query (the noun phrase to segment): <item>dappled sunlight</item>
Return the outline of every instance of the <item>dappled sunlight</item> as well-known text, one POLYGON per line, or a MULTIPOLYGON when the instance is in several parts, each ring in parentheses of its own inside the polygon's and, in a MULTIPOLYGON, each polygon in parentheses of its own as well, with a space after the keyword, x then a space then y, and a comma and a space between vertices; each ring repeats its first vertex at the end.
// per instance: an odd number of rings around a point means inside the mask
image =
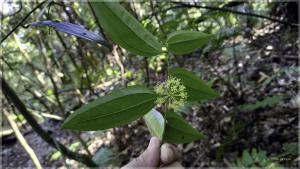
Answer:
POLYGON ((248 168, 254 167, 275 169, 282 168, 299 168, 298 138, 299 84, 299 3, 295 1, 284 2, 202 1, 84 1, 16 1, 2 0, 0 5, 1 33, 1 108, 3 112, 1 118, 1 168, 90 168, 105 167, 110 168, 128 166, 144 168, 152 167, 156 168, 178 166, 197 168, 229 168, 233 167, 248 168), (163 149, 172 154, 172 158, 166 153, 158 153, 163 149), (172 160, 164 160, 164 154, 172 160))

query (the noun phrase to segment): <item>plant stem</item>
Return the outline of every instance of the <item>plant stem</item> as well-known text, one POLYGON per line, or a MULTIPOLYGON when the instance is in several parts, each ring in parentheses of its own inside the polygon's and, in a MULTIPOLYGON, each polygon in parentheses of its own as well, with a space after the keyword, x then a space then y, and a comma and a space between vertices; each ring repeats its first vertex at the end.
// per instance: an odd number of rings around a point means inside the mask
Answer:
MULTIPOLYGON (((201 8, 205 9, 214 10, 225 12, 233 13, 235 14, 248 16, 260 18, 269 20, 275 22, 291 26, 294 26, 299 27, 299 24, 294 23, 290 23, 282 20, 271 17, 266 16, 257 14, 255 13, 242 12, 233 10, 228 8, 222 8, 210 6, 204 6, 193 4, 187 4, 182 2, 172 1, 171 2, 171 3, 178 4, 180 5, 170 7, 160 11, 159 12, 164 13, 168 11, 173 9, 184 8, 201 8)), ((149 19, 154 16, 158 12, 154 12, 143 19, 149 19)))
POLYGON ((237 100, 241 102, 239 103, 243 103, 243 90, 242 85, 241 76, 239 72, 239 67, 237 58, 236 53, 235 45, 236 45, 235 39, 233 39, 233 51, 234 65, 237 77, 238 78, 239 88, 240 91, 238 92, 239 100, 237 100))
POLYGON ((0 44, 1 44, 15 31, 16 31, 17 28, 23 24, 26 20, 32 13, 43 5, 46 1, 44 1, 40 3, 26 15, 13 29, 5 36, 3 37, 5 38, 1 39, 1 43, 0 44))
POLYGON ((9 124, 11 127, 16 136, 17 139, 21 145, 27 153, 37 169, 42 169, 42 167, 39 161, 39 160, 33 150, 29 145, 21 133, 17 125, 14 121, 10 114, 5 110, 3 112, 9 123, 9 124))
POLYGON ((92 167, 97 167, 97 166, 92 159, 88 156, 83 154, 79 154, 71 151, 61 143, 59 142, 55 139, 47 132, 43 129, 33 117, 26 107, 24 103, 20 100, 19 96, 16 93, 9 85, 3 77, 1 76, 2 87, 2 91, 4 95, 8 98, 10 99, 8 100, 14 104, 14 105, 18 110, 24 117, 26 120, 31 126, 34 131, 45 141, 51 146, 61 151, 61 153, 69 158, 73 159, 87 165, 87 166, 92 167))
POLYGON ((92 155, 88 148, 88 147, 86 143, 82 138, 80 134, 80 132, 76 132, 74 133, 77 138, 80 142, 87 153, 91 158, 92 156, 92 155))

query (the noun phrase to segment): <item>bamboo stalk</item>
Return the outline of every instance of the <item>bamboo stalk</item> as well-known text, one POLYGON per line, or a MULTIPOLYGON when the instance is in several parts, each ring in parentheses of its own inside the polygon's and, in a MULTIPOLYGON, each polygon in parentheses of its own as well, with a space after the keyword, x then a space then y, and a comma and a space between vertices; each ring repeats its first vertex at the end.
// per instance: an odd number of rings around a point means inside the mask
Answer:
POLYGON ((21 133, 17 125, 14 121, 12 117, 10 115, 6 110, 3 110, 4 114, 8 121, 12 129, 15 134, 17 139, 21 145, 27 153, 37 169, 42 169, 42 167, 36 155, 31 147, 30 147, 21 133))

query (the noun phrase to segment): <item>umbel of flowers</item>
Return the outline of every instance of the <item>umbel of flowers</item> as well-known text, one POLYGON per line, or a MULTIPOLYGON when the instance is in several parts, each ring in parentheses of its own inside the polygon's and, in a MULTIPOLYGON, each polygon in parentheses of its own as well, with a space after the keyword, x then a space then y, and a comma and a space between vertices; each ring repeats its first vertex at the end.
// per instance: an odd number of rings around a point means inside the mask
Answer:
POLYGON ((164 104, 168 109, 172 109, 175 111, 181 108, 186 103, 188 95, 186 89, 186 87, 181 83, 180 79, 171 76, 170 75, 166 81, 158 85, 154 88, 155 91, 158 95, 156 102, 160 106, 164 104))

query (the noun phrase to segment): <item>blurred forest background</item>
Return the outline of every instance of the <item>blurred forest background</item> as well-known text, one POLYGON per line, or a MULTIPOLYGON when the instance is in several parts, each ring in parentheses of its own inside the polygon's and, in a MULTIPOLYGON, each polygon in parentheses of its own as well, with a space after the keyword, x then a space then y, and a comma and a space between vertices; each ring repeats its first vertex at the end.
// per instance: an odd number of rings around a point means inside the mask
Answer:
MULTIPOLYGON (((161 40, 166 39, 166 35, 176 30, 194 30, 215 34, 218 38, 193 54, 181 56, 172 56, 169 63, 171 67, 184 67, 208 82, 221 96, 216 100, 185 107, 181 111, 184 118, 205 135, 204 139, 189 144, 177 145, 182 154, 182 164, 186 167, 207 167, 254 166, 263 161, 274 166, 297 167, 299 163, 298 144, 299 135, 298 120, 298 109, 300 105, 300 97, 298 93, 299 75, 299 27, 298 23, 299 5, 298 1, 280 2, 263 2, 226 1, 222 2, 208 1, 150 1, 146 0, 134 1, 121 1, 121 4, 139 20, 142 25, 161 40)), ((89 102, 108 93, 113 89, 136 84, 154 85, 163 80, 166 70, 167 62, 163 55, 147 58, 129 53, 113 43, 113 51, 95 43, 64 34, 49 28, 36 28, 28 27, 29 23, 45 20, 61 21, 79 24, 93 32, 105 35, 88 2, 74 1, 8 1, 1 1, 1 79, 2 83, 1 98, 1 143, 2 168, 35 166, 24 147, 31 148, 30 155, 35 154, 43 167, 54 167, 113 166, 120 166, 125 164, 131 159, 138 156, 146 147, 151 137, 142 119, 125 126, 104 131, 88 132, 76 132, 59 129, 63 120, 76 109, 89 102), (16 137, 24 137, 22 146, 16 137), (16 28, 5 40, 3 37, 16 28)))

